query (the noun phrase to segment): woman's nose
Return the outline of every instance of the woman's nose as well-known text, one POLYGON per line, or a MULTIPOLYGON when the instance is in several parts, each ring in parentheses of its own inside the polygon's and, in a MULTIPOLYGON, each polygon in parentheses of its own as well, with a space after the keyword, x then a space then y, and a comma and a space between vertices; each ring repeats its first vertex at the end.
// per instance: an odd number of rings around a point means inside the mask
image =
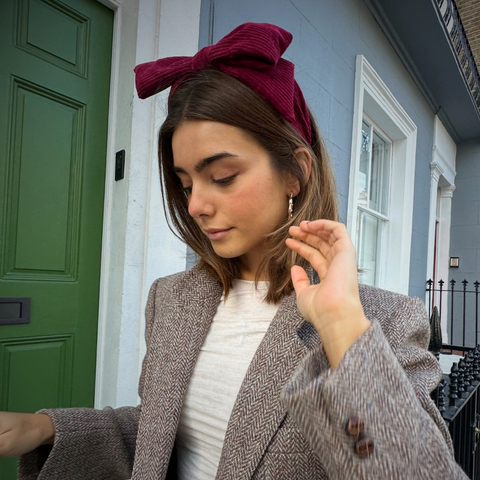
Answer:
POLYGON ((188 212, 193 218, 197 218, 203 216, 211 216, 214 210, 212 201, 209 197, 208 193, 204 189, 192 187, 188 203, 188 212))

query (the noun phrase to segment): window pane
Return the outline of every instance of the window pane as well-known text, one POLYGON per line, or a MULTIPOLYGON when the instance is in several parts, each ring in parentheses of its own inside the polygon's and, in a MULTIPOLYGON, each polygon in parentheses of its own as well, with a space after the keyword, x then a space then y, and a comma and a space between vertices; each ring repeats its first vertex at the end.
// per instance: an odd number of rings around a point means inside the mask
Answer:
POLYGON ((379 267, 380 249, 380 236, 383 221, 359 209, 357 216, 357 226, 356 237, 358 267, 362 270, 360 277, 362 283, 373 286, 377 285, 377 280, 379 267))
POLYGON ((369 183, 369 171, 371 135, 371 127, 367 122, 362 121, 361 143, 360 162, 357 185, 357 198, 358 204, 367 207, 368 193, 367 191, 369 183))
POLYGON ((371 162, 371 180, 369 192, 369 198, 368 207, 387 216, 388 210, 389 175, 390 159, 390 144, 374 131, 373 134, 371 162))

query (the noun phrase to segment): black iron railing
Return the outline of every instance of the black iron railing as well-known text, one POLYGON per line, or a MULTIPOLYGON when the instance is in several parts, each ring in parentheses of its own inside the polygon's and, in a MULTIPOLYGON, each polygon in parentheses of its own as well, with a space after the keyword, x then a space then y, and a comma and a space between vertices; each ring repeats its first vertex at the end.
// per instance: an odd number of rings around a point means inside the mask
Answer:
POLYGON ((450 38, 458 59, 460 65, 463 72, 479 114, 480 116, 480 77, 466 33, 459 14, 458 9, 454 0, 436 0, 437 5, 446 30, 450 38))
POLYGON ((466 355, 457 363, 453 363, 450 374, 444 375, 438 387, 432 392, 432 396, 448 427, 453 441, 456 461, 472 480, 480 480, 480 381, 480 345, 466 355))
POLYGON ((480 282, 478 281, 471 283, 466 280, 461 281, 462 288, 456 288, 458 282, 453 279, 447 284, 442 280, 438 281, 436 286, 432 280, 427 280, 426 285, 429 318, 431 316, 434 308, 437 307, 440 323, 446 327, 448 337, 448 341, 443 343, 443 349, 455 350, 464 353, 474 348, 480 343, 479 320, 479 294, 480 282))

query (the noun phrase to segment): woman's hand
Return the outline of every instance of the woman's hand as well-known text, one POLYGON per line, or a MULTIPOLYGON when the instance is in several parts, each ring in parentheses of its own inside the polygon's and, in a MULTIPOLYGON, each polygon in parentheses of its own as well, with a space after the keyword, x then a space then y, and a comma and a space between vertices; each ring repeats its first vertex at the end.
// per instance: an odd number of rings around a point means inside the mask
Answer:
POLYGON ((318 220, 309 222, 301 222, 300 227, 292 226, 289 231, 293 238, 286 239, 287 246, 307 260, 320 276, 320 284, 311 285, 305 270, 298 266, 292 267, 291 274, 297 297, 298 308, 304 317, 315 326, 319 335, 332 368, 338 366, 346 351, 369 327, 370 323, 364 314, 359 296, 356 260, 356 253, 345 226, 340 223, 328 220, 318 220))
POLYGON ((16 413, 4 412, 0 412, 0 457, 11 457, 18 456, 27 453, 44 444, 53 444, 55 432, 50 416, 43 414, 16 413))

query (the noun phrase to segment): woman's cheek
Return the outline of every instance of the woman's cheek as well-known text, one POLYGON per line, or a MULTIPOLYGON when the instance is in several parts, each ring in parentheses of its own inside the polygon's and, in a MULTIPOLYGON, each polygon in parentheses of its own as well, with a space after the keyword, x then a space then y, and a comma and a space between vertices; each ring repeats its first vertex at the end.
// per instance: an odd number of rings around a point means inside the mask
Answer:
POLYGON ((263 197, 260 193, 258 188, 244 188, 236 192, 231 195, 229 199, 229 204, 233 210, 239 213, 246 211, 253 207, 257 208, 261 207, 261 203, 263 199, 263 197))

